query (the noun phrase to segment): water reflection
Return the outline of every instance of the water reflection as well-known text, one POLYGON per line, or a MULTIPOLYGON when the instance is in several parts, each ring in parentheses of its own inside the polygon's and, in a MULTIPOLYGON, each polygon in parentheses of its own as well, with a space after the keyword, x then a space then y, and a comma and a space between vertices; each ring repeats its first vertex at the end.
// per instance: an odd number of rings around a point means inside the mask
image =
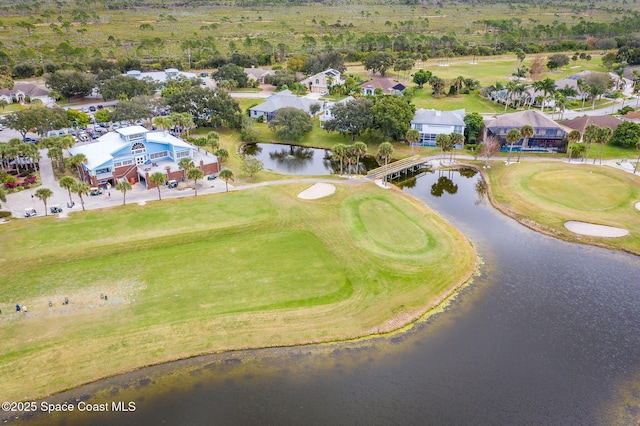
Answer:
MULTIPOLYGON (((276 144, 259 143, 242 145, 241 152, 245 155, 253 156, 263 162, 265 170, 273 171, 277 173, 297 175, 323 175, 340 173, 340 162, 333 159, 331 151, 329 150, 284 144, 276 144)), ((342 173, 350 175, 359 174, 366 174, 368 170, 378 167, 373 157, 364 156, 357 164, 354 158, 343 162, 342 173)))

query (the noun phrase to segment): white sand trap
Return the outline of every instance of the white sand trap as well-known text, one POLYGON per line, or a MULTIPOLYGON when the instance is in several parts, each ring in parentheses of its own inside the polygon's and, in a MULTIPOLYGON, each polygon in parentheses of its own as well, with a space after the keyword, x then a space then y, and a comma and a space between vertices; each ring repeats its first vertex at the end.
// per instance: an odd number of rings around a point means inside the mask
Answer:
POLYGON ((630 233, 625 229, 620 228, 575 221, 569 221, 565 223, 565 227, 570 231, 578 234, 599 237, 620 237, 628 235, 630 233))
POLYGON ((331 195, 335 192, 336 188, 333 184, 323 183, 317 183, 312 186, 299 193, 298 196, 300 198, 309 200, 322 198, 331 195))
POLYGON ((138 201, 138 205, 143 206, 147 203, 146 202, 145 200, 140 200, 142 201, 138 201))
POLYGON ((638 202, 635 204, 635 208, 638 210, 640 210, 640 202, 638 202))

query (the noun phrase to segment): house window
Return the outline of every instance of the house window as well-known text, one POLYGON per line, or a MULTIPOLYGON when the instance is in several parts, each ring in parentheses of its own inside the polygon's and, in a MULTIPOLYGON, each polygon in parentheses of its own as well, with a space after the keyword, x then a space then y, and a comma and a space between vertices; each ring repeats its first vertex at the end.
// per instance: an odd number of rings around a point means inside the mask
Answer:
POLYGON ((109 173, 111 171, 110 168, 106 167, 107 168, 96 169, 96 172, 94 173, 98 174, 109 173))
POLYGON ((132 149, 132 154, 137 154, 144 153, 146 152, 146 148, 144 144, 139 142, 137 142, 133 144, 132 149))
POLYGON ((149 156, 151 160, 160 158, 167 157, 169 156, 168 151, 161 151, 159 152, 153 153, 149 155, 149 156))
POLYGON ((319 84, 319 79, 316 79, 315 82, 315 84, 319 84))
POLYGON ((188 157, 189 155, 189 151, 181 151, 176 153, 176 157, 177 159, 179 158, 188 157))

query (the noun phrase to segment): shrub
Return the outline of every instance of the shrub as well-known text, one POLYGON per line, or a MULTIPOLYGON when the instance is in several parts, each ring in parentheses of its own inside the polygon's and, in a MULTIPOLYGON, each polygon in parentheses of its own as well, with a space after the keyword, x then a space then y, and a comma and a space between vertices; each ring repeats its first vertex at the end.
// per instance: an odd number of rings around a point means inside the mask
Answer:
POLYGON ((0 211, 0 219, 8 217, 11 217, 11 212, 7 211, 0 211))

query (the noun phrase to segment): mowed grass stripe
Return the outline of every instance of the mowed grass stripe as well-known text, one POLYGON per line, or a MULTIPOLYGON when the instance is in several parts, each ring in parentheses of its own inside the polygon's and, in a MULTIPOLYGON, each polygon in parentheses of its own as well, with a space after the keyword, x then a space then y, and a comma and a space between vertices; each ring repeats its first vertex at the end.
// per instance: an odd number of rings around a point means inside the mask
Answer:
POLYGON ((465 238, 416 201, 400 193, 382 190, 370 184, 340 185, 334 196, 308 202, 295 196, 309 184, 275 186, 182 200, 169 200, 151 204, 77 214, 62 222, 45 218, 32 221, 15 221, 0 228, 4 254, 13 267, 0 269, 0 341, 0 376, 6 379, 5 396, 11 399, 41 396, 138 367, 221 350, 297 344, 359 337, 401 314, 423 312, 468 277, 475 267, 475 254, 465 238), (25 222, 30 222, 29 234, 40 241, 61 239, 71 233, 76 237, 64 243, 69 257, 51 247, 40 249, 37 259, 27 249, 32 243, 21 235, 25 222), (363 205, 367 226, 354 234, 352 227, 363 205), (99 223, 115 233, 112 240, 92 230, 99 223), (16 301, 29 307, 28 315, 10 311, 16 301), (167 233, 165 227, 172 222, 180 223, 167 233), (60 304, 64 296, 69 296, 70 305, 60 304), (100 292, 109 295, 108 302, 99 298, 100 292), (363 237, 356 242, 351 235, 363 237))

